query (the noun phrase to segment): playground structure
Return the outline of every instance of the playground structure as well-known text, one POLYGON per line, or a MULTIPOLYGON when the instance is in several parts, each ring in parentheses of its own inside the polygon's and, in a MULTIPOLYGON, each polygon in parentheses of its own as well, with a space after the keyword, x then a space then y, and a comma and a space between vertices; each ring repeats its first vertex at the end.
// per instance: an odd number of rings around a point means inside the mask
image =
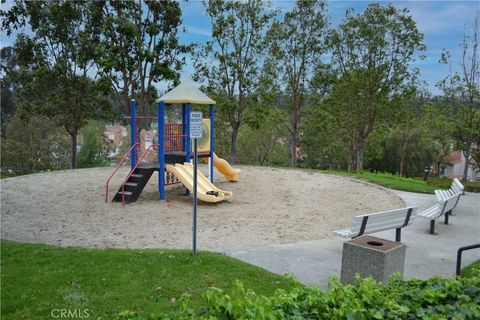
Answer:
POLYGON ((131 146, 108 179, 106 185, 105 199, 108 203, 109 184, 111 180, 125 162, 130 158, 130 171, 113 198, 112 202, 122 202, 122 206, 136 201, 144 188, 155 171, 158 171, 158 188, 160 201, 165 199, 165 185, 180 183, 184 185, 186 195, 193 191, 193 168, 190 163, 193 155, 190 133, 190 114, 193 105, 209 105, 209 117, 203 119, 203 136, 199 144, 198 157, 208 163, 208 178, 198 171, 198 183, 197 198, 206 202, 221 202, 232 196, 232 192, 221 190, 214 185, 214 166, 222 173, 228 181, 237 181, 241 171, 231 167, 227 161, 218 157, 214 152, 214 107, 215 101, 196 88, 185 84, 180 84, 157 100, 157 117, 136 116, 136 102, 132 99, 130 106, 130 117, 124 117, 130 120, 131 132, 131 146), (158 129, 158 142, 152 144, 142 152, 139 148, 141 144, 137 132, 137 119, 156 119, 158 129), (181 105, 181 123, 165 123, 165 107, 171 105, 181 105), (152 162, 147 155, 156 150, 156 160, 152 162))

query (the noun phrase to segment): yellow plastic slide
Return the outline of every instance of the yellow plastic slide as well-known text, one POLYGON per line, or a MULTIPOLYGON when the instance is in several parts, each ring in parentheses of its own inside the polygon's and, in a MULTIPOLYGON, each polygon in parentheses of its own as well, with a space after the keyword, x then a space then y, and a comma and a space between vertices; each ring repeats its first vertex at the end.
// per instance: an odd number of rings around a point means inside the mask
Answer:
POLYGON ((213 157, 213 161, 214 165, 225 177, 228 181, 237 181, 241 171, 240 169, 235 169, 225 160, 221 158, 219 158, 214 152, 213 157))
MULTIPOLYGON (((225 200, 233 194, 230 192, 222 192, 214 190, 208 187, 204 180, 209 180, 198 170, 197 176, 198 180, 197 189, 197 196, 199 200, 207 202, 220 202, 225 200), (212 192, 212 190, 214 194, 206 194, 211 192, 212 192)), ((166 170, 176 176, 183 185, 191 192, 193 192, 193 167, 191 171, 183 165, 179 164, 175 164, 175 166, 171 165, 166 165, 166 170)))
MULTIPOLYGON (((222 193, 226 196, 224 197, 227 198, 233 195, 233 192, 229 191, 222 190, 218 188, 206 177, 199 171, 197 175, 198 181, 199 186, 201 184, 205 189, 213 191, 220 193, 218 194, 222 193)), ((185 161, 184 166, 188 171, 193 182, 193 170, 194 172, 193 164, 186 162, 185 161)))

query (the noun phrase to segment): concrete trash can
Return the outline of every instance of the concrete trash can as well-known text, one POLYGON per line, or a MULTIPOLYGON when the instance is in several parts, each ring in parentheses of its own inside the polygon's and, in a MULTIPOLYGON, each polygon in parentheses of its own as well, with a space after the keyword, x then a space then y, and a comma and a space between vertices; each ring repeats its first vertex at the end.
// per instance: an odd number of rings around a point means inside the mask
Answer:
POLYGON ((341 274, 341 283, 355 283, 355 274, 359 273, 361 277, 371 277, 386 284, 389 276, 397 271, 403 276, 404 265, 405 259, 406 245, 401 243, 365 235, 343 243, 343 248, 341 274))

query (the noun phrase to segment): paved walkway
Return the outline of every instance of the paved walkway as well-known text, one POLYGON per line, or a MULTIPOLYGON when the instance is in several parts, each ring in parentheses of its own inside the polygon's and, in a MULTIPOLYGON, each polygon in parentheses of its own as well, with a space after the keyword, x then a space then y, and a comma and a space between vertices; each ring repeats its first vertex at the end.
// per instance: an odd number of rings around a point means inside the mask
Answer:
MULTIPOLYGON (((404 274, 406 278, 414 277, 424 279, 437 275, 448 277, 455 275, 456 253, 459 247, 480 242, 480 194, 466 193, 460 201, 449 221, 449 225, 444 225, 442 217, 436 223, 435 235, 429 235, 429 219, 415 218, 414 223, 402 230, 402 242, 407 245, 406 257, 404 274)), ((306 242, 239 249, 228 249, 224 251, 228 255, 280 274, 294 274, 303 284, 316 284, 325 289, 328 282, 328 278, 333 275, 340 276, 343 238, 335 237, 332 232, 332 238, 306 242)), ((434 204, 436 199, 434 195, 419 194, 400 191, 392 191, 404 200, 407 206, 418 206, 422 210, 434 204)), ((480 249, 463 252, 462 266, 480 259, 480 249)), ((386 239, 395 240, 395 229, 374 234, 372 235, 386 239)))

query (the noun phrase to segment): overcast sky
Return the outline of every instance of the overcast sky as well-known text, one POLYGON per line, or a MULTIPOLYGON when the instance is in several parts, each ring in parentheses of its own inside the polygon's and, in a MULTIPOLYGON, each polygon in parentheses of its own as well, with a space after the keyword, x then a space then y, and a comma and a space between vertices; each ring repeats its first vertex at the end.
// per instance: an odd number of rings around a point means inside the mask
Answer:
MULTIPOLYGON (((422 80, 426 81, 431 92, 435 94, 441 93, 435 87, 436 83, 445 77, 448 71, 447 66, 438 63, 442 49, 446 49, 451 52, 454 68, 458 67, 458 63, 461 56, 460 45, 465 31, 471 31, 476 11, 480 10, 480 1, 379 1, 383 4, 391 3, 395 6, 401 8, 405 7, 409 9, 419 29, 423 33, 427 49, 425 53, 426 59, 415 64, 420 70, 422 80)), ((186 2, 181 2, 183 22, 187 32, 180 34, 181 42, 186 43, 204 43, 210 39, 211 27, 211 22, 204 9, 202 2, 198 0, 190 0, 186 2)), ((371 1, 327 1, 327 8, 331 27, 335 27, 344 19, 346 10, 353 7, 357 13, 362 12, 371 1)), ((274 7, 278 8, 283 12, 290 10, 294 5, 294 1, 284 0, 280 1, 272 1, 274 7)), ((190 81, 193 68, 189 61, 182 72, 182 81, 190 81)), ((8 39, 2 33, 1 46, 10 45, 14 42, 14 37, 8 39)), ((4 8, 11 5, 8 1, 1 6, 4 8)), ((166 84, 158 84, 159 88, 164 89, 166 84)))
MULTIPOLYGON (((422 80, 426 81, 430 90, 435 94, 441 93, 435 87, 436 83, 445 77, 448 72, 447 66, 438 63, 443 48, 451 51, 454 67, 458 65, 459 59, 461 54, 459 45, 462 41, 465 29, 471 30, 476 11, 480 10, 480 1, 378 1, 386 5, 390 3, 399 8, 408 8, 419 29, 423 33, 427 49, 424 53, 427 58, 414 64, 420 69, 422 80)), ((181 36, 183 42, 195 42, 202 43, 210 39, 211 25, 210 20, 206 14, 201 1, 190 0, 189 2, 181 4, 184 24, 188 31, 181 36)), ((327 1, 327 8, 331 27, 335 27, 343 21, 347 8, 354 8, 356 13, 362 12, 372 1, 327 1)), ((272 1, 274 7, 278 7, 284 12, 294 7, 295 1, 283 0, 285 1, 272 1)), ((193 71, 191 64, 185 67, 182 76, 182 80, 188 80, 193 71)))

